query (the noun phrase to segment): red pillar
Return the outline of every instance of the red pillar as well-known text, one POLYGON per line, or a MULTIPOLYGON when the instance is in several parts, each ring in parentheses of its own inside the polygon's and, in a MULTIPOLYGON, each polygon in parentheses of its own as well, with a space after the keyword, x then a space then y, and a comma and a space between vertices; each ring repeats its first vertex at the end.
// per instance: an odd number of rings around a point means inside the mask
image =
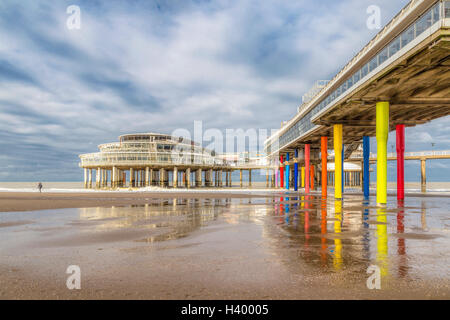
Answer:
POLYGON ((305 144, 305 193, 309 193, 310 191, 310 146, 309 144, 305 144))
POLYGON ((310 167, 311 175, 310 173, 311 179, 311 190, 315 190, 315 170, 314 165, 311 165, 310 167))
POLYGON ((322 195, 323 197, 327 196, 327 152, 328 144, 327 137, 321 137, 321 160, 322 168, 321 172, 322 176, 321 180, 322 188, 322 195))
POLYGON ((284 165, 283 156, 280 156, 280 165, 281 163, 280 168, 280 187, 283 188, 284 186, 284 165))
POLYGON ((397 163, 397 200, 404 200, 404 161, 405 139, 405 125, 396 125, 396 141, 397 163))

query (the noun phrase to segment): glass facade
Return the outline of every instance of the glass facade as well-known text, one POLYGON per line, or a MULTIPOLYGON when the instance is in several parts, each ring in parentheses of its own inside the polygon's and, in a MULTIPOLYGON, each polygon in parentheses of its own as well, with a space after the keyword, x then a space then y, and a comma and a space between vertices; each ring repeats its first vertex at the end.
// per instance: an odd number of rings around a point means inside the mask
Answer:
MULTIPOLYGON (((370 72, 374 70, 391 57, 428 29, 442 17, 442 12, 445 17, 450 17, 450 0, 438 2, 423 14, 397 37, 386 46, 374 57, 351 76, 343 81, 343 84, 334 91, 324 98, 310 111, 279 138, 279 147, 281 148, 313 128, 315 125, 311 123, 311 118, 332 103, 354 85, 363 80, 370 72)), ((267 152, 270 153, 271 147, 267 145, 267 152)))

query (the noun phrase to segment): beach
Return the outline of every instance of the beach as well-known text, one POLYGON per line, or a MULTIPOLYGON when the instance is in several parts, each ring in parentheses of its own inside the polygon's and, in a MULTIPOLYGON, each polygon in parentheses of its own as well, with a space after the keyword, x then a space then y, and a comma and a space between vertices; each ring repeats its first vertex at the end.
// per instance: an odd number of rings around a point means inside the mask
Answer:
POLYGON ((450 202, 449 197, 407 197, 404 207, 399 207, 394 197, 389 197, 389 206, 381 213, 373 201, 365 202, 360 195, 347 194, 340 208, 331 196, 325 203, 318 193, 307 195, 279 190, 271 191, 253 190, 187 192, 178 190, 167 192, 57 192, 53 193, 1 192, 0 197, 0 298, 5 299, 425 299, 450 299, 450 277, 447 269, 450 262, 448 209, 450 202), (69 290, 66 286, 66 268, 75 264, 81 268, 81 290, 69 290), (381 290, 369 290, 366 284, 369 265, 380 265, 382 275, 381 290))

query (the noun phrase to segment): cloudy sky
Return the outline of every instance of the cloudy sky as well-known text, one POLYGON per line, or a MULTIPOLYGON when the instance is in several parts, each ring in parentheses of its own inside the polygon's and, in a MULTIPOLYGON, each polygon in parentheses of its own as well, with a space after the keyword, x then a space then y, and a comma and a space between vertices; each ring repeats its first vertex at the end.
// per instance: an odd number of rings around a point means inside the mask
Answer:
MULTIPOLYGON (((408 2, 385 0, 343 0, 339 1, 287 0, 205 0, 61 1, 1 0, 0 9, 0 181, 78 181, 83 178, 78 163, 78 153, 96 152, 98 144, 117 140, 119 134, 148 131, 169 133, 178 128, 192 130, 194 120, 202 120, 204 128, 232 129, 243 128, 278 128, 282 120, 288 120, 294 115, 304 93, 311 87, 315 80, 332 78, 378 31, 366 28, 367 6, 374 4, 380 6, 382 25, 386 23, 408 2), (81 29, 69 30, 65 24, 68 17, 66 10, 69 5, 78 5, 81 10, 81 29)), ((429 150, 434 142, 434 149, 450 149, 450 118, 444 118, 407 131, 407 151, 429 150)), ((435 161, 428 165, 430 179, 450 179, 448 161, 435 161)), ((419 175, 418 163, 408 165, 407 178, 416 179, 419 175)), ((389 144, 395 143, 395 136, 391 135, 389 144)))

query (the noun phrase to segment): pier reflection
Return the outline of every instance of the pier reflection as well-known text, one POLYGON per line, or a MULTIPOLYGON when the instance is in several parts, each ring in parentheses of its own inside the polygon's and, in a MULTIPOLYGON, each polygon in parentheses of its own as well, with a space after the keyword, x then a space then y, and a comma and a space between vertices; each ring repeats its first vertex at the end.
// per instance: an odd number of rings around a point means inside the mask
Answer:
POLYGON ((413 206, 407 206, 402 200, 389 207, 377 207, 372 201, 356 196, 347 195, 345 201, 336 200, 313 194, 309 195, 297 195, 283 194, 276 197, 230 199, 226 198, 204 199, 151 199, 144 205, 103 208, 90 208, 78 209, 82 220, 92 222, 91 228, 99 232, 125 229, 148 230, 147 235, 133 240, 143 243, 151 244, 155 242, 166 241, 184 238, 194 234, 199 230, 212 224, 243 225, 254 225, 257 231, 251 229, 253 240, 261 243, 261 247, 274 255, 293 272, 300 272, 299 266, 311 268, 319 272, 329 272, 338 273, 345 272, 365 274, 369 265, 377 265, 380 269, 382 277, 410 278, 412 265, 420 263, 417 257, 426 252, 427 241, 432 241, 436 236, 429 235, 427 223, 435 226, 440 222, 427 216, 427 206, 425 201, 420 201, 413 206), (414 247, 408 249, 409 239, 415 239, 414 247))
POLYGON ((283 233, 278 232, 268 221, 265 225, 265 236, 276 242, 274 249, 284 263, 294 270, 296 266, 305 264, 323 272, 358 272, 365 273, 369 265, 377 265, 380 269, 382 277, 387 278, 393 277, 400 278, 407 278, 412 258, 407 251, 407 239, 411 238, 416 240, 416 251, 421 252, 423 243, 419 243, 418 239, 428 239, 425 234, 413 232, 419 230, 424 233, 428 231, 426 220, 426 204, 422 200, 418 207, 413 206, 407 207, 403 201, 389 207, 377 207, 375 203, 357 196, 347 196, 345 201, 324 198, 318 195, 283 197, 283 210, 275 210, 278 216, 285 214, 284 223, 276 226, 282 229, 283 233), (413 213, 420 212, 420 219, 414 219, 417 215, 413 213), (302 218, 296 220, 296 215, 302 218))

